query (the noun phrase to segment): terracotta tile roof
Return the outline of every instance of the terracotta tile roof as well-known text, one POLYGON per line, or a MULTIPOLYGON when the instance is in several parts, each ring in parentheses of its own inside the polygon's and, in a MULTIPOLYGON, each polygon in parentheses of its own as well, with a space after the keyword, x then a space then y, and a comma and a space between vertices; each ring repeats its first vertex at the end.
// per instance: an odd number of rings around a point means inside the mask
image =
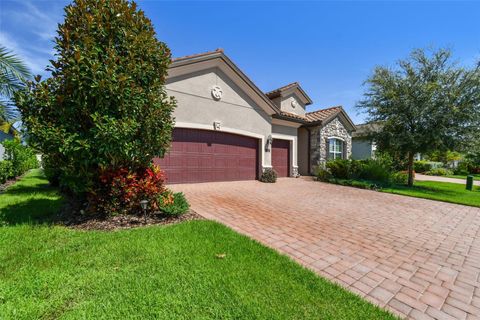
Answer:
POLYGON ((280 111, 280 116, 281 116, 297 120, 302 120, 302 122, 307 124, 310 123, 321 122, 329 119, 333 117, 342 112, 343 108, 339 106, 328 108, 306 113, 305 116, 295 114, 290 112, 280 111))
POLYGON ((296 86, 299 86, 299 84, 298 82, 295 82, 291 83, 276 89, 269 92, 265 93, 268 97, 274 97, 278 95, 281 91, 284 91, 296 86))
POLYGON ((294 82, 292 83, 291 83, 271 91, 264 94, 268 97, 268 98, 273 99, 282 95, 282 92, 293 88, 297 88, 305 100, 305 104, 308 105, 312 104, 313 102, 311 99, 302 88, 298 82, 294 82))
POLYGON ((305 115, 307 122, 312 122, 323 121, 341 112, 343 107, 339 106, 335 106, 330 108, 318 110, 313 112, 309 112, 305 114, 305 115))
POLYGON ((213 51, 209 51, 201 53, 179 57, 173 58, 172 60, 173 62, 181 60, 194 58, 208 55, 219 52, 223 53, 225 51, 221 48, 217 48, 217 49, 213 51))
POLYGON ((306 121, 307 120, 305 116, 298 115, 293 113, 282 111, 280 111, 280 115, 291 118, 296 119, 302 120, 306 121))

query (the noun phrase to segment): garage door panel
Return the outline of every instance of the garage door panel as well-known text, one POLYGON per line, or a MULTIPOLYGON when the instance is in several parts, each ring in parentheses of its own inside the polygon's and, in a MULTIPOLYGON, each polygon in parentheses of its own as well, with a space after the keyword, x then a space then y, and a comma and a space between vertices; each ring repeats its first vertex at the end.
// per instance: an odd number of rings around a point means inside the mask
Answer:
POLYGON ((166 172, 169 183, 180 183, 241 180, 257 179, 258 152, 258 140, 253 138, 223 132, 192 129, 174 128, 172 143, 170 150, 163 159, 155 158, 154 162, 160 165, 162 169, 166 172))

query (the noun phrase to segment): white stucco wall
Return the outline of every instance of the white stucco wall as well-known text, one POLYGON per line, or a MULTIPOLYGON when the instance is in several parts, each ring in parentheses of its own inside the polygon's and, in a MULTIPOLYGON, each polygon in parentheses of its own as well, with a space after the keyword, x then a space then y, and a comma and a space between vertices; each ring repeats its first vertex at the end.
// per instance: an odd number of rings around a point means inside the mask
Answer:
POLYGON ((251 99, 229 78, 217 68, 202 71, 168 79, 166 89, 169 95, 174 96, 177 100, 177 107, 173 114, 177 127, 185 127, 214 130, 214 122, 220 122, 220 131, 222 131, 249 136, 259 139, 260 167, 271 167, 271 154, 265 150, 265 144, 268 136, 272 134, 271 116, 269 115, 251 99), (216 85, 222 89, 222 98, 218 101, 214 100, 211 93, 211 88, 216 85))
POLYGON ((297 96, 293 93, 282 98, 280 105, 281 110, 287 112, 292 113, 303 116, 306 114, 305 106, 297 96), (292 101, 296 101, 296 107, 292 107, 292 101))

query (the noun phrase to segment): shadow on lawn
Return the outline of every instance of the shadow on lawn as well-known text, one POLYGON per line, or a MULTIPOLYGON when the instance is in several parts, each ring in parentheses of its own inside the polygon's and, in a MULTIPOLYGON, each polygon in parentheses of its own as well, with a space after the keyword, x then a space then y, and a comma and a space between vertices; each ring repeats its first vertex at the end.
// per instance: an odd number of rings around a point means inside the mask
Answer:
POLYGON ((458 191, 454 190, 438 189, 440 188, 429 186, 424 186, 414 185, 413 187, 409 187, 405 185, 397 185, 391 189, 419 192, 425 194, 431 194, 449 196, 453 196, 457 195, 458 191))
POLYGON ((62 203, 62 199, 26 199, 26 201, 12 205, 8 205, 0 209, 0 222, 7 225, 28 224, 49 224, 54 222, 62 203))
POLYGON ((56 192, 56 189, 52 187, 47 183, 40 183, 33 186, 20 186, 14 185, 8 189, 4 194, 15 195, 32 194, 37 193, 41 194, 46 192, 50 194, 56 192))
POLYGON ((28 177, 28 175, 14 185, 10 186, 7 190, 0 194, 0 225, 37 224, 48 224, 53 223, 62 205, 63 201, 62 197, 58 194, 58 190, 34 176, 28 177))

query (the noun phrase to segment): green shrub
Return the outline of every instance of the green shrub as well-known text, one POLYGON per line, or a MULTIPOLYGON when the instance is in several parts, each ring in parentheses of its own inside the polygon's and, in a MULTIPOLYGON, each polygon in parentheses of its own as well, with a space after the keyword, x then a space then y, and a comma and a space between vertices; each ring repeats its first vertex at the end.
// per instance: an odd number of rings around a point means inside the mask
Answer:
POLYGON ((3 160, 5 161, 0 161, 0 183, 4 184, 7 180, 15 177, 14 173, 13 168, 12 162, 8 160, 3 160))
POLYGON ((160 195, 158 199, 159 208, 162 213, 169 215, 180 215, 188 212, 190 206, 183 193, 179 192, 174 194, 171 190, 167 190, 160 195))
POLYGON ((31 169, 38 168, 39 164, 34 151, 30 148, 24 145, 17 139, 11 140, 4 140, 2 143, 5 149, 4 159, 10 161, 12 166, 13 177, 22 175, 27 171, 31 169))
POLYGON ((105 171, 113 171, 125 168, 130 172, 144 171, 149 168, 154 157, 163 156, 170 145, 174 121, 171 115, 177 103, 165 91, 165 81, 171 60, 171 53, 166 44, 158 40, 152 23, 133 1, 123 0, 75 0, 65 8, 64 22, 59 24, 55 41, 55 56, 47 70, 51 72, 51 76, 44 80, 37 77, 25 89, 16 93, 15 101, 22 114, 22 120, 30 141, 56 165, 61 174, 51 174, 60 180, 60 185, 80 197, 86 196, 96 202, 102 201, 94 198, 100 185, 99 176, 105 171))
POLYGON ((336 160, 329 161, 326 163, 326 167, 334 178, 339 179, 351 179, 358 175, 358 171, 357 160, 350 160, 338 159, 336 160))
POLYGON ((399 171, 401 172, 396 172, 392 174, 391 181, 392 183, 400 185, 407 185, 408 181, 408 171, 399 171))
POLYGON ((327 182, 332 178, 332 175, 329 170, 328 170, 320 166, 315 169, 315 174, 316 178, 318 181, 327 182))
POLYGON ((426 175, 437 176, 443 176, 452 175, 453 173, 453 171, 443 168, 435 168, 430 170, 425 173, 426 175))
POLYGON ((454 173, 458 175, 478 174, 480 173, 480 164, 477 163, 469 159, 466 159, 458 164, 458 167, 454 169, 454 173))
POLYGON ((439 168, 443 166, 443 163, 430 161, 420 160, 422 161, 415 161, 414 164, 414 171, 418 173, 424 173, 433 169, 439 168))
POLYGON ((266 168, 263 172, 259 179, 261 182, 268 183, 275 183, 277 179, 277 175, 276 171, 271 168, 266 168))
POLYGON ((383 159, 355 160, 347 160, 337 159, 339 160, 330 161, 326 163, 327 171, 326 173, 321 171, 316 175, 321 174, 323 179, 330 179, 329 174, 336 179, 359 179, 379 182, 385 184, 389 182, 391 177, 391 164, 383 159))
POLYGON ((388 183, 391 179, 391 168, 386 164, 380 160, 372 159, 364 160, 360 162, 361 164, 359 168, 358 178, 366 180, 376 181, 384 183, 388 183))
POLYGON ((415 161, 414 164, 414 171, 418 173, 423 173, 431 170, 432 168, 432 166, 430 162, 426 161, 415 161))
POLYGON ((463 169, 455 168, 453 171, 455 175, 467 175, 470 173, 467 170, 463 169))
POLYGON ((55 160, 55 157, 51 155, 43 155, 42 158, 42 167, 44 171, 44 173, 47 179, 52 186, 59 186, 60 182, 60 178, 61 172, 58 164, 55 160))
POLYGON ((329 182, 340 185, 346 186, 350 186, 362 189, 373 190, 377 190, 381 188, 376 184, 368 181, 359 180, 341 179, 330 179, 330 181, 329 182))

